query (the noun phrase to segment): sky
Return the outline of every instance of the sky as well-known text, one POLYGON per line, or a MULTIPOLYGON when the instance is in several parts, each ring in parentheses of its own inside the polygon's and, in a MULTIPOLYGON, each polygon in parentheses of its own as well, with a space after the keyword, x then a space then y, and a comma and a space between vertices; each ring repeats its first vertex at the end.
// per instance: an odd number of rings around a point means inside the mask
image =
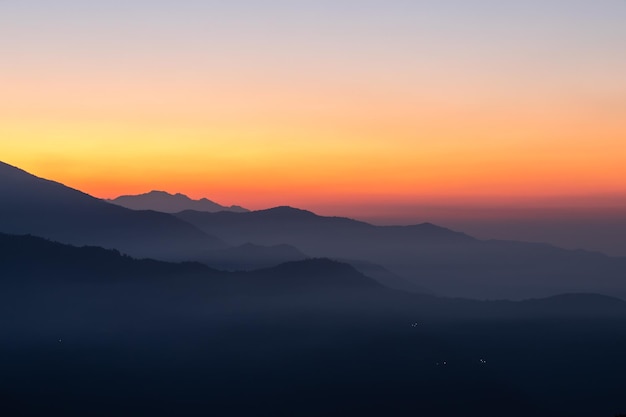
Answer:
POLYGON ((286 204, 324 212, 373 218, 389 216, 416 205, 451 206, 526 204, 536 200, 562 205, 572 201, 622 201, 626 207, 626 30, 626 2, 622 0, 534 0, 520 1, 434 0, 198 1, 137 1, 0 0, 0 160, 104 198, 159 189, 257 209, 286 204))

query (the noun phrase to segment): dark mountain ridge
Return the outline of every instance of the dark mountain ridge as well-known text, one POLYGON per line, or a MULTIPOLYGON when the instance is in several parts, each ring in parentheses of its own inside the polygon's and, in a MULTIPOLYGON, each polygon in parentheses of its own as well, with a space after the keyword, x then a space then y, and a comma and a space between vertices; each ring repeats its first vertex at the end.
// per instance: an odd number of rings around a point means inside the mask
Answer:
MULTIPOLYGON (((311 258, 293 246, 283 244, 279 245, 265 246, 248 243, 237 246, 204 252, 190 258, 217 269, 231 271, 247 271, 272 267, 289 262, 305 260, 311 258)), ((388 287, 416 293, 432 293, 427 289, 416 285, 379 265, 370 262, 342 259, 338 258, 337 261, 350 265, 363 274, 388 287)))
POLYGON ((376 281, 363 275, 348 264, 326 259, 310 259, 284 263, 277 266, 246 272, 242 271, 232 272, 221 271, 196 262, 182 262, 176 263, 147 259, 135 259, 116 250, 92 246, 77 247, 29 235, 12 235, 0 233, 0 271, 3 285, 54 284, 72 283, 77 284, 94 283, 111 284, 123 281, 151 285, 164 284, 163 277, 170 279, 168 286, 179 285, 188 290, 201 289, 219 292, 226 289, 230 294, 234 289, 245 292, 280 293, 287 291, 308 291, 319 289, 382 288, 376 281))
POLYGON ((168 214, 151 211, 134 211, 108 203, 62 184, 37 177, 10 165, 0 163, 0 232, 16 234, 32 234, 68 243, 80 245, 92 245, 114 248, 134 256, 167 259, 185 259, 188 254, 203 250, 219 248, 225 246, 218 238, 207 235, 188 223, 168 214))
POLYGON ((220 415, 309 416, 460 415, 537 417, 607 415, 623 405, 624 349, 626 345, 626 302, 614 298, 587 294, 571 294, 530 301, 479 301, 410 294, 385 288, 348 265, 326 259, 311 259, 248 272, 222 272, 197 263, 174 263, 130 258, 116 251, 93 247, 75 247, 35 237, 0 234, 0 365, 2 369, 0 415, 59 416, 205 416, 208 410, 220 415))
MULTIPOLYGON (((310 259, 284 263, 274 267, 245 272, 224 272, 193 262, 174 263, 147 259, 136 259, 113 250, 96 247, 77 247, 27 235, 11 235, 0 233, 0 285, 5 291, 11 288, 20 288, 28 294, 39 286, 63 288, 69 286, 92 284, 111 286, 119 284, 133 284, 147 295, 161 291, 168 301, 173 294, 184 293, 201 303, 221 297, 283 297, 288 304, 310 302, 316 309, 330 308, 329 302, 339 306, 366 311, 398 311, 435 317, 472 317, 489 318, 550 316, 561 317, 626 316, 626 302, 613 297, 594 294, 567 294, 546 298, 521 301, 480 301, 413 294, 391 289, 364 275, 348 264, 323 258, 310 259)), ((125 295, 122 293, 110 295, 116 297, 125 295)))
POLYGON ((563 293, 591 292, 626 297, 626 258, 610 258, 596 253, 564 250, 549 245, 506 241, 482 241, 461 233, 426 223, 410 226, 376 226, 347 218, 319 216, 309 211, 283 207, 246 213, 185 211, 174 215, 152 211, 136 211, 113 205, 58 183, 38 178, 12 166, 0 164, 0 232, 16 234, 33 234, 66 243, 114 248, 136 257, 147 257, 165 260, 202 260, 201 255, 235 245, 251 244, 261 246, 289 245, 314 258, 346 259, 377 264, 391 273, 438 294, 483 299, 519 299, 548 296, 563 293))
MULTIPOLYGON (((194 211, 186 211, 175 214, 180 218, 207 230, 213 230, 215 235, 222 236, 232 244, 252 243, 269 245, 282 243, 291 244, 311 255, 320 255, 320 247, 325 248, 324 252, 329 252, 341 247, 336 256, 346 256, 359 239, 370 248, 382 247, 388 250, 410 244, 425 243, 429 244, 466 242, 475 240, 470 236, 428 223, 409 226, 376 226, 348 218, 319 216, 309 211, 283 206, 269 209, 244 213, 206 213, 194 211)), ((361 253, 362 249, 357 249, 354 253, 361 253)))

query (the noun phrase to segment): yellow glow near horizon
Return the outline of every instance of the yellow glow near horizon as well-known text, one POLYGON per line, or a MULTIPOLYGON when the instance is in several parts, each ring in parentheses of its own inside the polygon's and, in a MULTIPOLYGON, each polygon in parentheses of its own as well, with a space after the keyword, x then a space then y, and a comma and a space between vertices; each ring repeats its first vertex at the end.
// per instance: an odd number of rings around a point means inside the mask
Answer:
MULTIPOLYGON (((207 25, 183 13, 169 26, 149 22, 126 21, 114 14, 102 17, 83 12, 93 28, 78 21, 66 22, 63 14, 41 14, 39 26, 26 19, 32 33, 8 20, 2 30, 22 41, 7 48, 8 65, 2 70, 0 110, 0 160, 103 198, 161 189, 256 208, 288 203, 309 207, 374 203, 403 204, 428 198, 448 200, 479 199, 489 195, 492 202, 517 196, 537 197, 626 192, 623 163, 626 159, 626 83, 623 76, 626 64, 615 51, 623 44, 590 42, 594 36, 610 40, 622 29, 612 25, 614 32, 587 32, 585 28, 563 22, 558 28, 539 22, 544 38, 526 32, 526 26, 504 28, 480 15, 457 16, 446 8, 438 11, 446 29, 416 25, 394 6, 390 27, 382 32, 375 14, 359 16, 363 21, 340 20, 328 23, 329 35, 297 30, 288 19, 273 22, 276 34, 236 32, 213 21, 225 42, 213 42, 215 33, 205 34, 207 25), (508 34, 510 38, 485 37, 476 21, 492 30, 508 34), (107 31, 115 23, 120 33, 107 31)), ((298 14, 304 27, 317 28, 320 22, 298 14)), ((158 8, 154 16, 168 23, 168 14, 158 8)), ((250 14, 251 26, 267 29, 250 14)), ((227 10, 231 19, 244 12, 227 10)), ((427 11, 413 10, 416 19, 427 11)), ((573 23, 586 16, 571 16, 573 23)))

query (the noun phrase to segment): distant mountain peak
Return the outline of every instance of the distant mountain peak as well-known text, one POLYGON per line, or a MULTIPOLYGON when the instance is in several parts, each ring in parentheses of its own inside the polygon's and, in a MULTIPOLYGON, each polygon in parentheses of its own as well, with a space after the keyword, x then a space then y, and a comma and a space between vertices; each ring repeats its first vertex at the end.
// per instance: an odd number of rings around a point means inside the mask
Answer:
POLYGON ((177 213, 182 211, 191 210, 205 212, 232 211, 233 212, 247 212, 248 210, 240 206, 223 206, 206 198, 195 200, 182 193, 177 193, 173 194, 165 191, 157 190, 153 190, 146 193, 135 195, 124 195, 111 200, 107 200, 108 202, 127 208, 135 210, 151 210, 169 213, 177 213))
MULTIPOLYGON (((109 201, 112 201, 124 198, 141 197, 153 197, 174 198, 188 200, 193 200, 186 195, 181 193, 177 193, 173 194, 166 191, 158 190, 152 190, 148 192, 136 195, 126 195, 120 196, 115 199, 109 201)), ((198 201, 204 201, 202 200, 211 201, 204 198, 198 201)))
POLYGON ((160 190, 153 190, 149 192, 141 195, 158 195, 177 196, 182 196, 186 198, 190 198, 185 195, 181 193, 172 194, 166 191, 160 190))
POLYGON ((403 228, 407 230, 411 230, 419 233, 425 236, 441 238, 447 238, 445 239, 454 238, 459 240, 472 241, 476 239, 464 233, 455 231, 445 227, 441 226, 429 222, 425 222, 409 226, 389 226, 392 228, 403 228))
POLYGON ((438 226, 430 222, 422 222, 424 223, 419 223, 418 226, 423 227, 433 227, 440 228, 440 226, 438 226))
POLYGON ((287 215, 300 215, 313 216, 317 216, 316 214, 310 211, 289 206, 278 206, 272 208, 261 210, 256 211, 256 213, 266 214, 287 215))

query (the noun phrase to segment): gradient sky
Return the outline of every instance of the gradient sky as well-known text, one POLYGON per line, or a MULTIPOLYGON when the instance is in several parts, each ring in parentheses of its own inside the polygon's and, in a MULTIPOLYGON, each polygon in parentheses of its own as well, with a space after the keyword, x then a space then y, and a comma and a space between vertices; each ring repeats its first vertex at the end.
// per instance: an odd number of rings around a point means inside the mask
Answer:
POLYGON ((299 1, 134 1, 0 0, 0 160, 104 198, 159 189, 255 208, 286 204, 315 209, 481 201, 490 203, 594 194, 626 196, 626 0, 590 0, 473 1, 469 0, 299 1))

